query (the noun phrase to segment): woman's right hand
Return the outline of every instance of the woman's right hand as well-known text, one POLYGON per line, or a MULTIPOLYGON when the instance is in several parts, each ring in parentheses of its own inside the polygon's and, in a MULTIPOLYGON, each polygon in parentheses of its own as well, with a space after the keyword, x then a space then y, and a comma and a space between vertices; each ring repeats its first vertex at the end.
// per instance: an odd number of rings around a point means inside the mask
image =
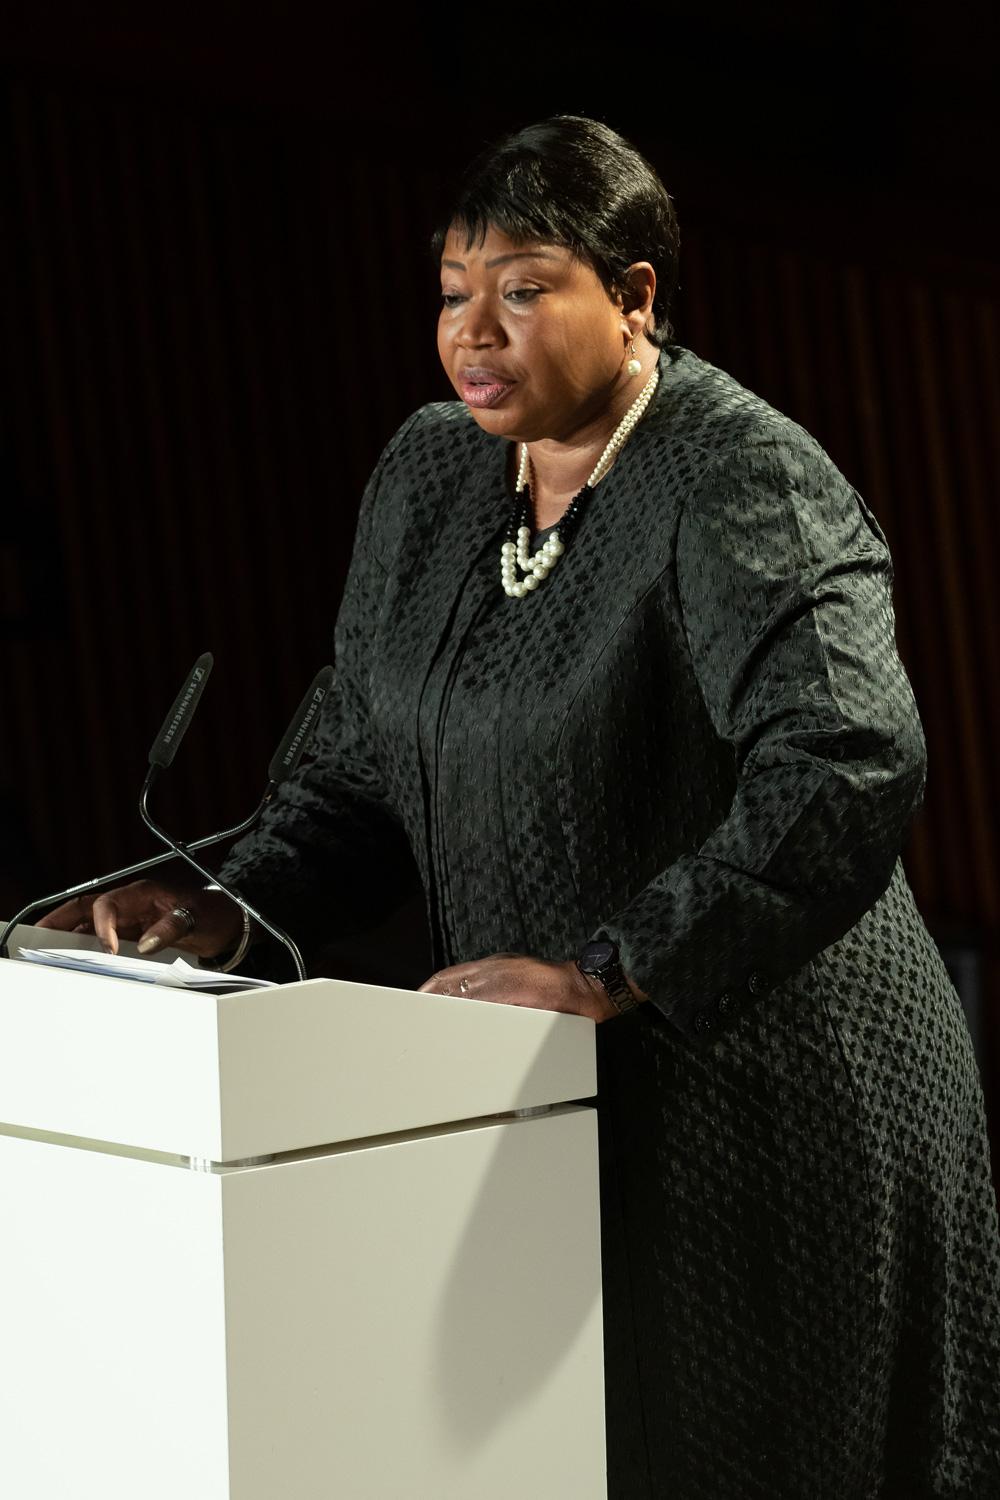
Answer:
POLYGON ((237 945, 242 929, 242 911, 223 893, 190 886, 169 885, 145 879, 96 895, 86 894, 64 903, 37 921, 39 927, 97 935, 107 952, 117 954, 119 938, 137 939, 141 953, 150 954, 170 945, 209 959, 237 945), (172 915, 175 908, 184 908, 196 918, 192 929, 183 916, 172 915))

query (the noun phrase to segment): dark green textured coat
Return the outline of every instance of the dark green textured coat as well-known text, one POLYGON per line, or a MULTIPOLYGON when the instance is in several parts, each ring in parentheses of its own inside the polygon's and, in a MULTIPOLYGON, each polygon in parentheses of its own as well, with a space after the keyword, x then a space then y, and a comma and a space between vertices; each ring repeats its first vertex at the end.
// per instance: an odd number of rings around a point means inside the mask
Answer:
POLYGON ((925 745, 910 686, 895 649, 889 550, 873 514, 812 437, 724 372, 675 344, 660 354, 660 383, 644 418, 589 502, 578 533, 548 579, 519 601, 501 591, 498 553, 509 511, 508 445, 484 433, 459 401, 419 409, 390 440, 365 492, 336 638, 337 681, 313 757, 226 866, 248 896, 298 934, 338 936, 387 913, 417 873, 426 892, 435 968, 507 949, 561 960, 603 928, 652 1004, 598 1027, 609 1474, 611 1500, 1000 1496, 1000 1261, 979 1081, 959 1001, 914 904, 898 855, 925 781, 925 745))

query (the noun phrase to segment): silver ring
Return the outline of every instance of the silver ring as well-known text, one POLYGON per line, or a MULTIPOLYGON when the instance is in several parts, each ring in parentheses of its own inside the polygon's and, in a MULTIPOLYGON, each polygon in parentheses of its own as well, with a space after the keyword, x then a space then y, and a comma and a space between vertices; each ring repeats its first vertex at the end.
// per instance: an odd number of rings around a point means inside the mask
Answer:
POLYGON ((171 910, 170 916, 176 918, 183 919, 186 923, 183 936, 192 931, 196 924, 196 919, 194 915, 188 908, 181 906, 177 906, 171 910))
POLYGON ((460 991, 464 994, 468 993, 469 986, 467 978, 463 977, 459 984, 460 991))

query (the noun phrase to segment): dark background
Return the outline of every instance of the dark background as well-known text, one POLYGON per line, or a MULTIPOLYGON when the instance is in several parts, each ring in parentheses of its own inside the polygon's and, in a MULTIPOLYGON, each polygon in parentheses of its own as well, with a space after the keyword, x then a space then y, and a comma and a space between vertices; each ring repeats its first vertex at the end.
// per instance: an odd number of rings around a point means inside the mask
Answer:
MULTIPOLYGON (((156 805, 177 832, 193 835, 244 813, 258 797, 271 749, 314 670, 327 659, 362 487, 386 439, 418 404, 453 397, 434 350, 437 285, 425 242, 457 169, 499 131, 557 112, 589 113, 623 132, 651 159, 677 203, 683 245, 676 337, 806 425, 878 513, 895 557, 898 640, 921 710, 930 754, 926 802, 909 835, 904 860, 921 909, 958 977, 980 1051, 991 1114, 1000 1107, 1000 883, 996 775, 1000 649, 996 596, 1000 269, 991 219, 996 180, 995 29, 984 9, 782 3, 634 6, 597 15, 508 6, 346 16, 314 4, 94 4, 9 9, 0 29, 0 494, 0 636, 3 642, 0 911, 149 849, 134 806, 150 740, 191 661, 210 648, 217 664, 197 719, 156 805)), ((425 976, 419 909, 335 955, 335 971, 425 976)))

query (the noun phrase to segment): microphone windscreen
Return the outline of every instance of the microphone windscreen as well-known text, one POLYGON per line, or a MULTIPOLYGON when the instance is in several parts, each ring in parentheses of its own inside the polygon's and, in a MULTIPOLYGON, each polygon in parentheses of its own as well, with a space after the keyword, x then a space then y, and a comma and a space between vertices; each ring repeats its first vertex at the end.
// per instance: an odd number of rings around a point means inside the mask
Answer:
POLYGON ((272 782, 281 783, 293 773, 317 722, 322 704, 328 693, 333 682, 334 668, 329 664, 319 671, 302 700, 296 713, 270 763, 269 776, 272 782))
POLYGON ((170 766, 192 717, 213 665, 213 655, 206 652, 199 657, 180 690, 149 752, 148 760, 150 765, 165 769, 170 766))

